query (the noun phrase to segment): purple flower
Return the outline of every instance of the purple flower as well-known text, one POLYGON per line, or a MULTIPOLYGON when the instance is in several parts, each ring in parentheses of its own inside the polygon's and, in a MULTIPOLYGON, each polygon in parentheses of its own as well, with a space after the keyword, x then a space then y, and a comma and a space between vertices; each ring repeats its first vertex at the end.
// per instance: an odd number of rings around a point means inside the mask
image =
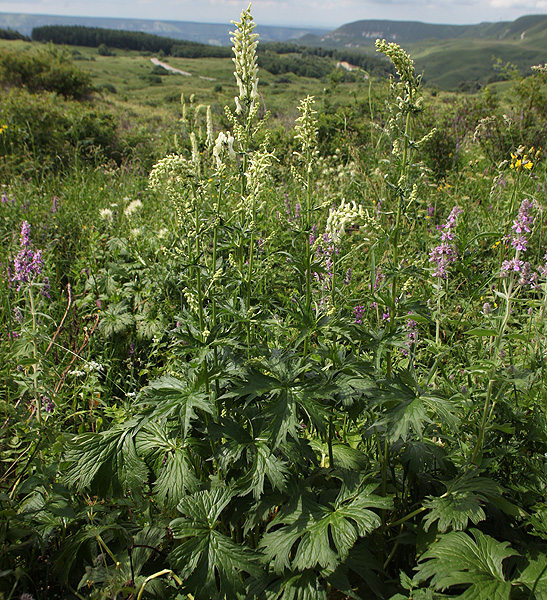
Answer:
POLYGON ((463 211, 458 206, 454 206, 444 225, 438 228, 442 230, 441 239, 441 244, 435 248, 430 253, 429 262, 436 262, 436 267, 432 276, 447 279, 447 269, 448 265, 456 261, 458 254, 455 246, 451 243, 454 238, 453 229, 455 228, 457 216, 463 211))
POLYGON ((44 395, 42 397, 42 403, 44 410, 48 413, 53 413, 53 412, 55 408, 55 403, 48 396, 44 395))
MULTIPOLYGON (((403 350, 403 354, 406 356, 408 355, 408 351, 412 348, 412 345, 417 343, 418 339, 417 323, 414 319, 410 318, 406 321, 407 339, 407 348, 403 350)), ((408 315, 412 315, 412 312, 408 312, 408 315)))
POLYGON ((32 241, 30 237, 30 224, 25 220, 22 225, 20 236, 20 250, 13 262, 14 271, 10 273, 10 282, 18 282, 17 290, 19 291, 24 283, 32 282, 35 276, 42 273, 44 263, 42 255, 42 250, 33 251, 32 246, 32 241))
POLYGON ((517 272, 521 272, 525 262, 521 260, 516 258, 516 257, 508 261, 508 260, 503 261, 501 268, 500 277, 507 277, 511 271, 517 272))
POLYGON ((511 242, 511 245, 519 251, 526 251, 527 240, 524 233, 530 233, 533 222, 533 217, 529 214, 533 205, 530 200, 526 199, 522 201, 517 217, 513 222, 512 228, 514 232, 511 242))
POLYGON ((20 324, 22 324, 24 320, 24 317, 19 307, 15 307, 14 310, 14 317, 16 322, 20 324))
POLYGON ((531 270, 531 266, 529 262, 525 262, 522 266, 522 268, 519 279, 518 281, 519 285, 526 285, 530 283, 531 281, 532 275, 531 270))
POLYGON ((353 321, 357 324, 362 324, 362 318, 364 314, 366 308, 362 305, 357 305, 359 306, 354 307, 353 312, 355 317, 355 321, 353 321))

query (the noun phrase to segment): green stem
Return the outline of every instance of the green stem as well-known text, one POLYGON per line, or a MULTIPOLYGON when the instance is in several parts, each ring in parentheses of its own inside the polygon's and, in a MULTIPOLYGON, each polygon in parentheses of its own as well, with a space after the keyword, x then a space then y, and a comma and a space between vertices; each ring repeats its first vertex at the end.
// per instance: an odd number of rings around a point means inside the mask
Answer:
MULTIPOLYGON (((205 320, 203 306, 203 300, 204 302, 201 278, 200 260, 201 258, 201 249, 200 212, 199 214, 200 204, 197 197, 195 197, 195 215, 196 247, 195 268, 198 302, 198 308, 200 331, 202 337, 205 330, 205 320)), ((206 394, 210 391, 207 362, 206 357, 203 362, 204 368, 206 394)))
MULTIPOLYGON (((390 334, 396 328, 396 303, 398 291, 398 274, 400 231, 403 211, 404 191, 406 187, 408 175, 409 143, 411 132, 411 114, 409 110, 406 117, 404 136, 403 151, 400 176, 398 182, 398 201, 392 250, 393 262, 393 266, 395 273, 392 281, 391 292, 392 310, 390 316, 389 326, 390 334)), ((386 373, 387 377, 391 377, 392 363, 392 351, 388 350, 386 358, 386 373)))
POLYGON ((334 428, 333 414, 331 414, 329 418, 328 437, 328 445, 329 465, 331 469, 334 468, 333 444, 334 428))
MULTIPOLYGON (((495 369, 495 364, 490 370, 488 387, 484 405, 482 418, 477 439, 472 457, 471 462, 475 464, 477 456, 482 450, 484 445, 485 430, 490 410, 492 391, 494 381, 495 369)), ((512 271, 509 277, 509 284, 505 289, 505 296, 506 304, 504 317, 499 330, 495 346, 495 356, 498 357, 502 340, 510 317, 512 304, 511 299, 511 295, 513 290, 514 280, 514 274, 512 271)), ((520 251, 516 250, 515 261, 519 260, 520 251)))
MULTIPOLYGON (((307 168, 306 193, 306 212, 305 241, 304 239, 306 253, 305 286, 305 302, 306 316, 310 314, 311 308, 311 273, 312 249, 310 244, 311 228, 312 199, 311 196, 311 158, 308 154, 307 158, 307 168)), ((304 341, 304 358, 307 356, 309 340, 307 335, 304 341)))
POLYGON ((32 379, 33 383, 33 392, 36 411, 36 418, 39 425, 42 423, 41 409, 41 403, 38 388, 38 377, 39 367, 38 352, 36 340, 37 336, 37 325, 35 303, 32 285, 28 286, 29 301, 32 318, 32 341, 33 365, 33 375, 32 379))
MULTIPOLYGON (((216 277, 217 267, 218 238, 218 234, 220 219, 220 205, 223 192, 221 178, 222 174, 220 174, 219 180, 217 204, 214 218, 213 235, 212 264, 212 275, 214 279, 216 277)), ((211 304, 212 308, 212 325, 213 329, 216 328, 217 322, 216 283, 214 280, 213 285, 211 290, 212 294, 212 300, 211 304)), ((214 351, 214 364, 215 374, 218 373, 218 349, 215 344, 214 351)), ((216 397, 218 398, 220 394, 219 378, 215 375, 215 381, 216 397)))

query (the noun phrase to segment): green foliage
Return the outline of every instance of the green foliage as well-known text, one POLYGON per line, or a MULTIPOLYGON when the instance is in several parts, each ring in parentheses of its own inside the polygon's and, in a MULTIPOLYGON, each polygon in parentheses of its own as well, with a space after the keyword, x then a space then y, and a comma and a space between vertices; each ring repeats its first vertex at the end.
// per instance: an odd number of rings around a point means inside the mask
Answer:
POLYGON ((40 172, 63 170, 78 161, 93 163, 102 160, 121 157, 117 133, 117 128, 113 115, 101 110, 62 100, 52 94, 30 95, 26 91, 12 90, 5 95, 0 111, 0 118, 6 125, 6 129, 0 141, 3 157, 2 169, 5 173, 14 172, 23 173, 35 169, 35 165, 39 165, 40 172))
POLYGON ((30 41, 29 37, 22 34, 18 31, 14 30, 10 28, 5 29, 0 27, 0 39, 11 40, 19 40, 30 41))
POLYGON ((198 600, 237 598, 244 589, 240 573, 245 572, 256 576, 261 571, 256 555, 246 548, 234 543, 228 536, 217 530, 220 515, 231 499, 230 491, 217 488, 212 490, 204 490, 182 499, 177 508, 184 516, 173 520, 170 527, 176 540, 182 540, 171 553, 170 560, 179 571, 185 581, 185 585, 198 600))
POLYGON ((167 54, 191 58, 204 57, 227 57, 230 53, 229 49, 221 47, 180 40, 141 32, 119 31, 105 28, 78 26, 47 25, 34 28, 32 32, 32 40, 60 44, 101 48, 115 48, 148 52, 158 52, 163 50, 167 54))
POLYGON ((31 92, 47 91, 54 92, 67 98, 81 99, 89 96, 92 90, 91 79, 88 73, 76 68, 72 63, 72 55, 65 51, 59 50, 52 46, 48 46, 46 50, 39 52, 20 52, 4 50, 0 51, 0 82, 3 86, 12 87, 22 87, 31 92))

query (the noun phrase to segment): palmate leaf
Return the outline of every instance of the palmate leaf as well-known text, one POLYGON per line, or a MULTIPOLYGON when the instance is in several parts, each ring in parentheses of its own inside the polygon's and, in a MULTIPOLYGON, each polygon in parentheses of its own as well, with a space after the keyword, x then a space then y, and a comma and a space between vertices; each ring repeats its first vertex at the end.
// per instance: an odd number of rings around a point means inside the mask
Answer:
POLYGON ((215 600, 219 599, 233 600, 243 593, 244 587, 240 574, 242 572, 257 576, 262 572, 257 554, 246 547, 235 543, 227 536, 217 530, 219 516, 231 500, 232 494, 227 489, 217 489, 201 491, 184 497, 180 502, 177 508, 184 516, 171 521, 170 527, 175 538, 182 540, 170 555, 170 561, 185 581, 185 586, 197 600, 215 600))
POLYGON ((255 438, 242 426, 233 419, 226 417, 220 419, 220 423, 210 425, 209 431, 216 438, 222 438, 227 440, 217 451, 215 456, 221 469, 226 470, 237 464, 242 475, 234 484, 235 491, 241 496, 248 494, 252 491, 254 496, 257 500, 261 497, 264 489, 265 480, 268 479, 273 489, 284 490, 288 468, 286 462, 272 451, 264 441, 255 438))
POLYGON ((252 403, 260 402, 262 408, 261 417, 267 428, 271 447, 276 449, 290 439, 297 439, 301 430, 301 421, 307 422, 320 432, 324 432, 326 428, 328 413, 305 375, 311 372, 310 364, 288 352, 272 350, 270 356, 260 361, 260 370, 254 367, 247 370, 241 382, 235 385, 224 397, 242 400, 245 407, 252 403))
POLYGON ((534 556, 526 555, 527 565, 517 578, 513 579, 513 584, 522 586, 529 592, 528 597, 537 600, 547 600, 547 555, 535 551, 534 556), (532 591, 535 595, 532 596, 532 591))
POLYGON ((254 445, 253 452, 253 461, 251 469, 246 477, 242 481, 238 482, 238 488, 242 487, 240 493, 247 493, 252 490, 255 499, 259 499, 263 492, 265 479, 267 478, 274 489, 282 490, 285 489, 285 482, 288 469, 285 463, 278 457, 274 455, 265 443, 259 442, 254 445), (248 482, 246 486, 244 482, 248 482))
POLYGON ((470 470, 460 477, 446 484, 447 489, 446 493, 438 497, 431 497, 424 502, 424 507, 431 509, 423 526, 427 530, 434 521, 438 521, 437 527, 439 532, 444 532, 451 528, 455 530, 462 530, 467 528, 469 520, 476 524, 486 518, 482 505, 492 498, 501 498, 502 489, 497 483, 490 479, 480 476, 480 472, 470 470))
POLYGON ((166 456, 165 461, 160 468, 153 486, 154 493, 160 504, 170 509, 174 508, 179 500, 186 491, 193 491, 197 489, 198 482, 186 448, 178 448, 166 456))
POLYGON ((139 426, 134 419, 121 425, 115 426, 111 429, 100 433, 86 433, 78 436, 69 442, 65 456, 68 467, 64 477, 66 484, 70 486, 75 485, 79 490, 88 489, 101 495, 106 495, 111 489, 115 492, 122 492, 128 489, 139 491, 148 476, 148 470, 145 464, 138 455, 135 446, 135 436, 139 426))
POLYGON ((462 600, 509 600, 512 584, 504 578, 502 563, 506 558, 518 554, 505 542, 500 542, 476 529, 471 529, 473 538, 465 532, 452 532, 444 535, 421 556, 418 572, 414 579, 417 583, 424 582, 431 578, 430 586, 440 592, 455 586, 468 585, 467 589, 457 597, 462 600))
POLYGON ((382 417, 375 424, 387 428, 387 436, 393 443, 401 438, 404 442, 409 438, 411 430, 420 440, 427 425, 439 421, 454 429, 460 421, 457 412, 459 405, 453 401, 433 394, 419 385, 410 373, 403 371, 394 376, 392 380, 386 380, 379 382, 382 388, 372 395, 375 403, 387 409, 382 417))
POLYGON ((175 508, 180 498, 188 491, 192 492, 197 489, 197 479, 190 454, 191 450, 189 439, 184 442, 178 437, 170 432, 163 421, 158 420, 146 423, 138 433, 136 439, 136 447, 137 451, 153 469, 156 478, 152 486, 153 490, 160 505, 169 509, 175 508))
POLYGON ((194 388, 191 376, 185 382, 172 376, 166 375, 153 382, 143 389, 139 397, 142 403, 146 404, 150 419, 176 417, 180 425, 182 440, 186 439, 192 420, 196 419, 198 409, 206 413, 213 414, 214 410, 214 405, 209 395, 194 388))
POLYGON ((357 540, 380 526, 381 522, 379 517, 371 508, 391 508, 391 500, 373 494, 376 484, 371 484, 351 496, 343 486, 333 505, 321 505, 308 493, 303 493, 294 501, 282 509, 270 524, 267 533, 263 536, 260 545, 267 560, 271 562, 273 569, 279 573, 288 568, 304 570, 317 567, 334 569, 347 555, 357 540))
MULTIPOLYGON (((332 445, 332 452, 335 466, 340 468, 361 471, 366 464, 367 459, 363 452, 348 445, 342 442, 334 442, 332 445)), ((316 438, 309 441, 311 446, 316 452, 324 457, 328 457, 329 451, 328 444, 320 441, 316 438)))
POLYGON ((305 570, 301 572, 287 572, 280 575, 271 574, 265 577, 251 579, 248 589, 247 600, 327 600, 327 591, 325 585, 318 576, 316 571, 310 570, 305 570))

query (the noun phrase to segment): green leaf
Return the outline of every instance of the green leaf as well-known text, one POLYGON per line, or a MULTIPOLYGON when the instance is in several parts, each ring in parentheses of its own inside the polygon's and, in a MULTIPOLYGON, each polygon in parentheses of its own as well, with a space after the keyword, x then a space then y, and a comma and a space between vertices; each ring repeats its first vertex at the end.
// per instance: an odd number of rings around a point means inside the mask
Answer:
POLYGON ((534 557, 530 556, 526 556, 528 564, 518 577, 513 580, 513 584, 518 585, 523 585, 530 593, 529 597, 535 600, 547 600, 547 555, 542 553, 537 552, 534 557), (535 595, 531 595, 532 591, 535 595))
POLYGON ((465 335, 477 337, 492 337, 498 335, 498 331, 490 328, 486 328, 476 327, 478 328, 473 328, 464 332, 465 335))
POLYGON ((160 378, 144 388, 141 392, 140 398, 143 404, 147 405, 150 418, 154 419, 176 417, 180 424, 182 439, 185 440, 191 425, 191 421, 198 418, 197 409, 201 410, 206 413, 214 414, 214 406, 210 396, 204 392, 197 391, 186 381, 182 381, 172 376, 168 375, 160 378))
POLYGON ((415 581, 424 582, 431 578, 431 586, 438 591, 443 591, 455 586, 469 586, 458 598, 465 600, 510 600, 511 582, 505 580, 502 563, 505 559, 518 554, 510 547, 508 542, 500 542, 476 529, 471 529, 474 540, 466 533, 458 531, 444 535, 426 551, 421 558, 415 581))
POLYGON ((400 439, 407 440, 411 429, 421 439, 425 423, 432 423, 428 416, 421 398, 417 397, 403 402, 402 402, 395 408, 391 410, 386 418, 379 421, 378 424, 388 424, 388 432, 389 438, 393 441, 400 439))
POLYGON ((244 572, 258 576, 261 572, 258 555, 245 546, 236 544, 227 536, 216 529, 220 515, 231 499, 232 493, 225 489, 216 489, 197 492, 182 499, 177 508, 184 516, 171 521, 170 527, 175 538, 182 540, 169 556, 174 568, 179 570, 187 588, 197 600, 214 600, 221 599, 232 600, 244 591, 243 581, 240 573, 244 572))
POLYGON ((135 448, 135 433, 138 429, 136 421, 132 420, 106 431, 98 433, 86 433, 78 436, 69 442, 65 459, 69 465, 64 478, 67 485, 75 485, 79 490, 88 489, 105 496, 111 489, 116 492, 122 492, 128 489, 139 491, 148 477, 148 470, 145 464, 139 457, 135 448))
MULTIPOLYGON (((350 446, 341 442, 334 442, 332 445, 332 452, 335 466, 341 468, 360 471, 366 465, 367 459, 362 450, 353 448, 350 446)), ((329 453, 328 444, 321 442, 319 439, 315 438, 310 440, 311 447, 318 453, 326 457, 329 453)))
POLYGON ((490 498, 501 498, 501 487, 492 480, 481 476, 479 471, 470 470, 460 477, 446 484, 447 492, 439 497, 431 497, 423 503, 425 507, 431 510, 424 524, 426 531, 436 521, 438 521, 437 527, 439 532, 444 532, 451 528, 455 530, 461 530, 466 529, 470 520, 475 524, 485 519, 486 515, 482 507, 490 498))
POLYGON ((352 495, 344 485, 333 505, 319 504, 310 494, 304 493, 282 509, 268 527, 268 531, 263 537, 260 544, 266 558, 272 565, 275 571, 279 572, 288 567, 300 570, 319 567, 333 569, 348 556, 349 551, 357 540, 380 526, 381 522, 380 517, 371 508, 391 508, 391 500, 373 494, 376 485, 372 484, 352 495))
POLYGON ((301 572, 288 571, 280 575, 271 574, 260 578, 252 578, 249 585, 247 598, 255 600, 327 600, 327 594, 326 587, 319 577, 316 571, 312 570, 305 570, 301 572))
POLYGON ((183 495, 188 491, 195 491, 198 485, 198 481, 194 473, 194 469, 190 458, 186 448, 178 448, 172 452, 165 456, 165 461, 160 468, 156 480, 153 485, 153 489, 156 496, 161 505, 171 509, 175 507, 183 495))

